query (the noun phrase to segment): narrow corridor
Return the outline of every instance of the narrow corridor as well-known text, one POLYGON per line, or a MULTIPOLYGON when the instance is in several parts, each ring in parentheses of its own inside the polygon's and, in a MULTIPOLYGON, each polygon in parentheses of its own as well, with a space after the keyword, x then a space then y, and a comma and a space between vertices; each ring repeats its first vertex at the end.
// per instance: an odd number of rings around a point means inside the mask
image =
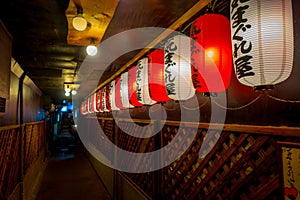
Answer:
POLYGON ((53 150, 52 155, 48 163, 41 185, 40 190, 37 196, 37 200, 82 200, 80 199, 89 200, 100 199, 106 200, 111 199, 103 183, 99 178, 87 157, 82 149, 81 145, 74 135, 71 135, 68 129, 63 129, 59 135, 54 140, 53 150))

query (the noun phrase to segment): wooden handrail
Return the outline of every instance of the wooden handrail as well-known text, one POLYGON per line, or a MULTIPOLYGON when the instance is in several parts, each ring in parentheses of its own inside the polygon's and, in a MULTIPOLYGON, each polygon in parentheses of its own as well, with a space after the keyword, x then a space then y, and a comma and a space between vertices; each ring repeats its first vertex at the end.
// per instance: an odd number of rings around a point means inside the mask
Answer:
MULTIPOLYGON (((266 135, 283 136, 296 137, 300 137, 300 127, 277 126, 273 126, 253 125, 231 124, 223 124, 205 123, 185 122, 177 121, 165 120, 165 121, 160 122, 166 124, 164 125, 175 126, 196 127, 206 129, 210 128, 211 129, 221 129, 224 131, 229 131, 245 133, 249 133, 266 135)), ((145 119, 135 119, 119 118, 118 121, 141 123, 150 123, 151 120, 145 119)), ((109 117, 98 117, 98 119, 105 120, 113 120, 113 118, 109 117)))

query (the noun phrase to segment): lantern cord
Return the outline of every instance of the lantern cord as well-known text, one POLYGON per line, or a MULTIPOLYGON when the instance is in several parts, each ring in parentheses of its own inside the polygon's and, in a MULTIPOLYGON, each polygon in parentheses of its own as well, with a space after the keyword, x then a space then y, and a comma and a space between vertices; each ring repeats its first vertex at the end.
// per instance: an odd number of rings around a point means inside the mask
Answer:
POLYGON ((218 0, 215 0, 212 4, 212 0, 211 3, 210 1, 207 7, 206 13, 210 13, 210 12, 214 13, 217 1, 218 0))
MULTIPOLYGON (((176 110, 176 106, 175 105, 174 106, 175 102, 173 102, 173 108, 168 108, 167 106, 163 106, 166 111, 172 111, 176 110)), ((165 105, 166 105, 166 104, 165 103, 165 105)))
POLYGON ((233 108, 234 107, 230 108, 229 108, 220 104, 214 100, 212 98, 212 102, 219 107, 226 110, 239 110, 249 106, 258 100, 263 94, 261 94, 258 96, 250 102, 245 105, 239 107, 233 108))
POLYGON ((205 105, 207 104, 209 98, 206 98, 205 102, 199 106, 194 108, 190 108, 183 105, 181 106, 184 108, 188 110, 197 110, 201 108, 205 105))
POLYGON ((300 103, 300 100, 288 100, 275 97, 268 94, 267 95, 268 97, 274 100, 287 103, 300 103))
POLYGON ((194 21, 190 22, 187 26, 186 24, 186 27, 181 30, 181 33, 183 33, 187 30, 186 29, 190 27, 194 21))

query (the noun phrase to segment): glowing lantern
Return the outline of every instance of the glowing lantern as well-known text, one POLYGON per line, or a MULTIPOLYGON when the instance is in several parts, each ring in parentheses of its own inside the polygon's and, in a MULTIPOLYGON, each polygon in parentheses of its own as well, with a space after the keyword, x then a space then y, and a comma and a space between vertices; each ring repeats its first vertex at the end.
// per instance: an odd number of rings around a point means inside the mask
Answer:
POLYGON ((123 107, 121 99, 121 92, 120 79, 122 78, 118 77, 117 77, 115 81, 115 99, 116 107, 120 109, 125 109, 125 107, 123 107))
POLYGON ((108 110, 107 105, 106 90, 106 86, 102 88, 102 103, 101 101, 102 105, 102 108, 104 112, 109 112, 109 108, 108 110))
POLYGON ((194 86, 198 92, 221 92, 228 88, 230 81, 232 70, 232 54, 231 41, 230 22, 226 17, 219 14, 205 14, 194 21, 191 27, 192 47, 192 59, 191 57, 193 76, 192 74, 194 86))
POLYGON ((89 106, 88 99, 89 98, 85 99, 85 111, 87 115, 89 112, 89 106))
POLYGON ((84 115, 88 114, 86 112, 86 104, 84 100, 81 104, 80 109, 80 114, 84 115))
POLYGON ((109 95, 110 97, 110 106, 112 110, 119 110, 119 109, 116 104, 116 100, 115 96, 116 92, 116 87, 115 85, 116 81, 114 80, 109 84, 110 86, 110 91, 109 89, 110 93, 109 95))
POLYGON ((99 90, 96 92, 97 96, 97 109, 99 112, 103 112, 102 103, 102 92, 103 91, 99 90))
POLYGON ((108 111, 112 111, 111 106, 110 91, 110 84, 109 84, 105 86, 105 93, 106 91, 105 96, 106 108, 108 111))
POLYGON ((152 99, 158 102, 166 102, 170 100, 170 98, 168 97, 164 79, 164 51, 162 50, 154 50, 149 54, 148 59, 149 60, 148 67, 148 71, 149 91, 151 98, 152 99))
POLYGON ((133 66, 129 69, 128 74, 128 89, 129 101, 132 106, 144 106, 138 100, 137 96, 137 92, 141 93, 140 92, 142 91, 137 91, 136 78, 137 66, 133 66))
POLYGON ((122 104, 123 107, 127 108, 131 108, 132 106, 129 101, 128 84, 128 72, 126 72, 122 74, 120 80, 120 96, 122 104))
POLYGON ((99 112, 97 102, 97 93, 94 93, 92 96, 92 102, 93 106, 92 104, 93 108, 94 113, 95 112, 99 112))
POLYGON ((231 28, 233 56, 235 72, 239 81, 248 86, 254 86, 255 89, 260 89, 273 87, 273 85, 281 82, 287 79, 290 75, 292 69, 294 45, 293 40, 293 13, 291 0, 259 1, 254 0, 242 1, 232 0, 230 6, 231 28))
POLYGON ((191 71, 191 44, 190 46, 191 41, 190 38, 184 35, 178 35, 171 38, 167 41, 165 45, 164 65, 164 70, 165 82, 167 93, 170 98, 174 100, 186 100, 190 98, 195 94, 195 90, 193 85, 191 71))
POLYGON ((148 78, 149 80, 148 67, 148 58, 143 58, 139 60, 137 64, 136 75, 136 81, 137 99, 139 103, 147 105, 151 105, 157 102, 151 99, 149 91, 149 85, 148 78))
POLYGON ((89 96, 88 99, 88 113, 93 113, 94 112, 93 109, 93 105, 92 96, 89 96))

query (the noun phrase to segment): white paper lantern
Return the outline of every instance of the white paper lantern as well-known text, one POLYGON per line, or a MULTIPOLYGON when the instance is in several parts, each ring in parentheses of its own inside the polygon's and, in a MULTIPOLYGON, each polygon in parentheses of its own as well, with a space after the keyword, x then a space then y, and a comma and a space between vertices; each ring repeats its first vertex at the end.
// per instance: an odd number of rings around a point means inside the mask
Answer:
POLYGON ((150 96, 149 88, 148 75, 149 75, 148 70, 148 58, 143 58, 139 60, 137 64, 136 79, 137 94, 137 98, 140 103, 146 105, 151 105, 157 102, 153 100, 152 100, 150 96))
POLYGON ((93 96, 89 96, 87 99, 88 104, 87 109, 88 107, 88 113, 93 113, 93 109, 92 98, 91 97, 93 96))
POLYGON ((99 112, 97 105, 97 93, 94 93, 92 96, 92 101, 93 111, 95 112, 99 112))
POLYGON ((121 76, 120 81, 120 96, 123 107, 128 108, 134 107, 130 104, 129 100, 128 87, 128 72, 124 72, 121 76))
POLYGON ((106 104, 107 103, 106 98, 106 87, 103 87, 102 90, 102 107, 104 112, 109 112, 109 108, 108 110, 106 104))
POLYGON ((259 88, 276 84, 286 80, 290 75, 292 69, 293 61, 294 42, 293 41, 293 27, 292 4, 291 0, 275 0, 271 1, 253 0, 242 1, 240 0, 231 0, 230 10, 232 43, 233 51, 233 58, 235 70, 238 80, 243 84, 259 88))
POLYGON ((97 111, 99 112, 103 112, 102 105, 102 90, 98 90, 96 93, 96 98, 97 102, 96 100, 97 107, 97 111))
POLYGON ((110 101, 110 106, 112 110, 119 110, 119 109, 116 105, 115 90, 115 80, 113 80, 110 84, 110 99, 109 97, 110 101))
POLYGON ((167 40, 164 48, 165 52, 165 64, 164 70, 165 82, 168 96, 174 100, 186 100, 192 97, 195 93, 195 91, 192 80, 191 65, 191 42, 190 38, 184 35, 177 35, 167 40))

